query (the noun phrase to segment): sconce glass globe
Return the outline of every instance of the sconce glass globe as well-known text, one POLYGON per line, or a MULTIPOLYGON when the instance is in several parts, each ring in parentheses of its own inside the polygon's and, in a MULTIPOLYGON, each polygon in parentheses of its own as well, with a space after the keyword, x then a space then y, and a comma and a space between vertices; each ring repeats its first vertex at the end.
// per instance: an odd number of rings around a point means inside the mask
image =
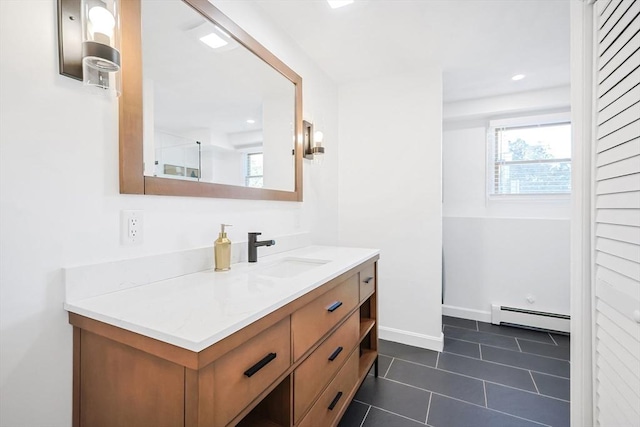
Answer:
POLYGON ((82 50, 83 80, 86 86, 95 88, 117 96, 120 92, 120 33, 119 0, 81 0, 82 20, 82 50))

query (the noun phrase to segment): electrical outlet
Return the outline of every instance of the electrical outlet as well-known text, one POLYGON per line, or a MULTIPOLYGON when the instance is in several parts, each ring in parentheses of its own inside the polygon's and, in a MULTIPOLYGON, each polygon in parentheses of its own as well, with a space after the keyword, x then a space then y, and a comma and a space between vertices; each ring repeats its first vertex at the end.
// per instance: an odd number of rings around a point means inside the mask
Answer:
POLYGON ((123 210, 121 213, 121 244, 126 245, 130 245, 141 244, 143 240, 143 210, 123 210))

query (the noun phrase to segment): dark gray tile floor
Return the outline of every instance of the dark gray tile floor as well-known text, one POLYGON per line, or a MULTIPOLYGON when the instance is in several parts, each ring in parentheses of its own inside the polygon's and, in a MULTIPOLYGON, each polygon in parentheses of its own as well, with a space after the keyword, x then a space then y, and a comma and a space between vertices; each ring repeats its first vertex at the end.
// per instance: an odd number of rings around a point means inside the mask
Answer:
POLYGON ((427 425, 433 427, 493 427, 546 426, 569 427, 569 336, 509 327, 443 316, 444 351, 440 353, 396 343, 379 340, 379 378, 368 375, 338 427, 398 427, 427 425))

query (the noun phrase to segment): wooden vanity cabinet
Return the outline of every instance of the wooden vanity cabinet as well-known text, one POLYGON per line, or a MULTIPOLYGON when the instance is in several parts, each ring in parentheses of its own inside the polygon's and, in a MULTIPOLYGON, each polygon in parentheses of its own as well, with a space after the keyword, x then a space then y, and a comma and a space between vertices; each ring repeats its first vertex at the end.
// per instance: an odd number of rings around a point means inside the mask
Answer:
POLYGON ((298 360, 303 355, 326 334, 345 319, 347 314, 351 312, 358 305, 359 297, 359 290, 357 285, 358 275, 354 275, 298 310, 291 315, 291 320, 294 360, 298 360))
POLYGON ((222 426, 336 426, 377 358, 377 255, 202 351, 194 352, 72 313, 68 316, 74 328, 74 344, 73 427, 158 426, 213 427, 222 426))
POLYGON ((352 353, 342 368, 329 384, 320 396, 309 412, 298 425, 301 427, 309 427, 330 426, 335 425, 346 408, 351 399, 349 396, 350 391, 355 389, 358 384, 358 372, 359 360, 357 351, 352 353))
POLYGON ((294 372, 294 389, 295 393, 294 406, 294 419, 297 423, 312 405, 315 399, 322 391, 330 380, 357 346, 359 335, 359 313, 355 312, 309 356, 302 362, 294 372))
POLYGON ((291 364, 290 318, 285 318, 249 340, 244 344, 232 350, 213 363, 214 370, 213 409, 215 425, 226 425, 259 395, 285 373, 291 364))

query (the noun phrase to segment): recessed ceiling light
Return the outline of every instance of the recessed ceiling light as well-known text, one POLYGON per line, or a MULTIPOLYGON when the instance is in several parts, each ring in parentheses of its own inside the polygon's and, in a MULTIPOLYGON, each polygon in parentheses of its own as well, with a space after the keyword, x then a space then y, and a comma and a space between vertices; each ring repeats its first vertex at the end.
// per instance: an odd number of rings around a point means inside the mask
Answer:
POLYGON ((248 119, 247 118, 246 123, 250 124, 254 124, 255 122, 256 121, 252 119, 248 119))
POLYGON ((221 37, 214 33, 210 33, 202 37, 200 37, 200 41, 201 41, 209 46, 214 49, 215 49, 219 48, 228 44, 229 43, 221 38, 221 37))
POLYGON ((335 9, 336 8, 342 7, 350 4, 354 2, 354 0, 327 0, 331 8, 335 9))
POLYGON ((516 74, 518 75, 514 75, 511 79, 514 81, 518 81, 524 79, 526 76, 523 74, 516 74))
POLYGON ((225 52, 234 49, 240 45, 236 42, 232 36, 220 27, 208 21, 205 21, 192 28, 185 29, 185 31, 192 39, 200 41, 216 51, 216 53, 225 52))

